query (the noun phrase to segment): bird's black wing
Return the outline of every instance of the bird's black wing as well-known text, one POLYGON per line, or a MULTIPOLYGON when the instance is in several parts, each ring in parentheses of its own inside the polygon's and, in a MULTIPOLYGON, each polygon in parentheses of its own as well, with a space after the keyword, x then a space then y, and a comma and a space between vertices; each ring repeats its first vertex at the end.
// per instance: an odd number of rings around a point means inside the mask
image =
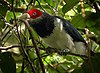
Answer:
POLYGON ((82 36, 81 35, 77 30, 77 29, 72 26, 69 22, 62 18, 57 16, 54 17, 58 18, 62 20, 65 31, 73 38, 73 41, 82 42, 86 43, 82 36))

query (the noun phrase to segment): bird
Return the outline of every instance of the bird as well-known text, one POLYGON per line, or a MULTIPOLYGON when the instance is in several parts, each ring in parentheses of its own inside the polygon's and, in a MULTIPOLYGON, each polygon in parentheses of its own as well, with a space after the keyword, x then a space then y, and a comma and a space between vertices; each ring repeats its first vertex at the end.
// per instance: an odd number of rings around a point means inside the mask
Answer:
POLYGON ((68 50, 72 53, 81 55, 85 55, 87 56, 88 54, 88 50, 86 41, 84 39, 75 27, 69 22, 63 18, 59 16, 54 16, 46 12, 44 12, 38 9, 29 9, 31 10, 27 11, 27 15, 28 14, 30 19, 28 20, 30 21, 28 21, 30 25, 36 32, 40 37, 47 45, 48 46, 52 48, 55 48, 61 50, 68 50))

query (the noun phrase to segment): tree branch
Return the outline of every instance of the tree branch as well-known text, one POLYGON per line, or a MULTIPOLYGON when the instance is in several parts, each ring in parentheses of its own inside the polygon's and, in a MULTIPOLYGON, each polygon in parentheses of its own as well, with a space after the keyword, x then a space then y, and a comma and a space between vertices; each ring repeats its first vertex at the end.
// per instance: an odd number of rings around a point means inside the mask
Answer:
POLYGON ((12 11, 13 9, 12 13, 13 12, 15 24, 18 36, 19 42, 21 46, 24 57, 25 55, 26 62, 27 60, 33 72, 36 73, 36 71, 34 67, 34 66, 30 60, 26 51, 24 48, 23 44, 22 43, 22 42, 19 31, 18 32, 18 27, 16 19, 15 11, 13 5, 13 0, 12 3, 12 11))
POLYGON ((32 31, 27 20, 22 20, 25 24, 27 27, 29 31, 30 37, 35 48, 36 53, 40 62, 41 70, 42 68, 42 73, 45 73, 45 70, 44 65, 42 61, 41 56, 39 52, 39 48, 37 47, 36 42, 34 39, 33 34, 32 36, 32 31))

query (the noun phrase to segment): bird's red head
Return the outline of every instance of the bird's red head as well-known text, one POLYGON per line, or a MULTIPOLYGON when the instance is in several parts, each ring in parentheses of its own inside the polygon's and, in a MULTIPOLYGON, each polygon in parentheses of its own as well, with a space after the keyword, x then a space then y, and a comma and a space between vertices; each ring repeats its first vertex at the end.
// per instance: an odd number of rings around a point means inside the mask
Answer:
POLYGON ((30 16, 30 17, 34 19, 41 16, 42 14, 42 12, 40 10, 36 9, 32 9, 27 12, 30 16))

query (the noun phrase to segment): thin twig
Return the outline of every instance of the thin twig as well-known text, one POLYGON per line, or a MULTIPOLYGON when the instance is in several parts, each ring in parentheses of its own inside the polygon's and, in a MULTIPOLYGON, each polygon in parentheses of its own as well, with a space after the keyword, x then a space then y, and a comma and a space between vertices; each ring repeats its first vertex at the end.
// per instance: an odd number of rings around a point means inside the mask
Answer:
MULTIPOLYGON (((0 46, 0 50, 7 50, 13 48, 18 48, 22 46, 18 45, 11 45, 13 46, 1 47, 0 46)), ((68 54, 71 55, 82 57, 88 58, 86 57, 88 56, 76 54, 68 52, 68 53, 65 54, 68 55, 68 54)), ((26 45, 26 48, 33 48, 35 46, 26 45)), ((60 52, 54 49, 55 48, 50 48, 49 50, 53 50, 53 52, 60 52)), ((39 47, 40 50, 47 50, 48 51, 47 47, 46 49, 42 48, 39 47)))
POLYGON ((41 9, 45 12, 45 11, 38 0, 36 0, 38 3, 41 9))
POLYGON ((30 37, 35 48, 36 53, 40 62, 39 61, 42 71, 42 73, 45 73, 45 70, 44 65, 42 61, 41 56, 39 52, 39 48, 37 47, 36 42, 34 39, 33 34, 32 36, 32 31, 27 20, 22 20, 25 24, 27 27, 29 31, 30 37))
MULTIPOLYGON (((47 53, 46 55, 42 55, 41 58, 49 56, 48 55, 47 53)), ((35 62, 34 61, 38 59, 39 58, 35 58, 31 61, 35 62)))
POLYGON ((28 8, 33 2, 33 0, 31 0, 27 6, 27 10, 28 8))
POLYGON ((9 39, 12 35, 11 33, 4 42, 3 40, 2 46, 6 45, 5 44, 9 39))
POLYGON ((18 27, 17 26, 17 31, 20 42, 23 53, 25 56, 25 58, 29 63, 33 72, 36 73, 35 69, 28 56, 26 50, 25 52, 24 48, 22 44, 22 41, 18 31, 18 27))
MULTIPOLYGON (((12 45, 10 46, 4 47, 0 47, 0 50, 6 50, 14 48, 20 48, 22 46, 20 45, 12 45)), ((35 46, 26 45, 26 48, 33 48, 35 46)))
POLYGON ((27 6, 26 11, 31 4, 33 8, 35 6, 36 0, 31 0, 27 6), (33 3, 33 4, 32 5, 32 3, 33 3))
POLYGON ((78 14, 74 8, 72 10, 76 13, 74 14, 78 14))
POLYGON ((24 69, 25 67, 24 66, 25 62, 23 57, 22 67, 21 72, 22 73, 24 73, 24 69))
MULTIPOLYGON (((10 32, 14 27, 11 27, 11 29, 9 29, 9 31, 3 36, 1 40, 3 41, 4 39, 10 32)), ((15 25, 14 24, 14 26, 15 26, 15 25)))
POLYGON ((0 50, 6 50, 11 49, 17 47, 22 47, 19 45, 11 45, 13 46, 1 47, 0 46, 0 50))
POLYGON ((57 13, 57 11, 48 3, 45 4, 53 11, 54 15, 56 11, 57 13))
POLYGON ((19 40, 23 53, 23 54, 25 57, 25 58, 28 62, 31 67, 32 71, 35 73, 36 73, 35 69, 27 54, 27 53, 24 49, 20 35, 18 30, 18 26, 17 25, 15 12, 13 6, 13 2, 12 0, 12 5, 14 18, 16 27, 19 40))
MULTIPOLYGON (((27 43, 26 43, 26 29, 25 29, 25 31, 24 31, 24 47, 26 52, 26 45, 27 43)), ((23 57, 22 69, 21 69, 21 73, 24 73, 24 68, 26 68, 24 67, 25 61, 23 57)), ((21 27, 20 27, 20 33, 21 33, 21 27)), ((26 28, 26 27, 25 28, 26 28)))

